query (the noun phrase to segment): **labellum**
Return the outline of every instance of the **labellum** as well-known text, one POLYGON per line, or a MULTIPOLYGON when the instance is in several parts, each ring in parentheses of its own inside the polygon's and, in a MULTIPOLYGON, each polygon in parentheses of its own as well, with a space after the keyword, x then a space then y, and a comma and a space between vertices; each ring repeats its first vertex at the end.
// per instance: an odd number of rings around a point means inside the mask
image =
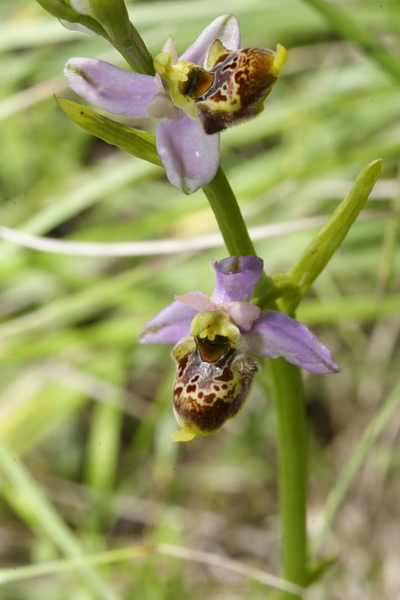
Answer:
POLYGON ((258 364, 253 358, 236 349, 227 337, 216 335, 214 339, 195 337, 185 337, 176 345, 172 353, 177 365, 177 371, 174 383, 173 394, 174 411, 177 419, 183 430, 174 432, 174 441, 188 441, 197 435, 211 435, 217 432, 227 419, 234 417, 240 410, 246 401, 255 374, 258 370, 258 364))
POLYGON ((257 116, 264 108, 264 101, 270 92, 279 75, 280 69, 286 58, 286 50, 278 44, 277 52, 260 48, 245 48, 233 52, 224 47, 220 40, 216 40, 210 49, 206 62, 207 71, 197 68, 191 78, 191 85, 183 92, 195 99, 199 116, 205 132, 210 135, 220 132, 228 127, 257 116))

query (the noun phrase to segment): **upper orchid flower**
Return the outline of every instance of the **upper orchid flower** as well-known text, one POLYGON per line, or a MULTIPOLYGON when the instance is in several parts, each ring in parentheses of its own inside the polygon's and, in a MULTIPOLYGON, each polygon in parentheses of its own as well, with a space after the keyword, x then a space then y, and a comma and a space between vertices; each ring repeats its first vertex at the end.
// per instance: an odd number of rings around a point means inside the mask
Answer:
POLYGON ((214 179, 219 163, 219 132, 227 127, 255 116, 263 110, 263 102, 271 90, 286 59, 286 51, 281 45, 277 45, 277 52, 258 48, 240 49, 240 34, 238 21, 231 15, 223 15, 214 20, 200 35, 196 41, 178 58, 173 37, 168 38, 162 52, 154 58, 155 77, 124 70, 102 61, 88 58, 72 58, 66 64, 65 73, 73 90, 90 102, 112 113, 132 118, 153 117, 160 119, 156 133, 156 146, 170 182, 188 195, 214 179))
POLYGON ((145 325, 139 336, 140 343, 176 343, 172 353, 177 363, 177 372, 174 384, 174 411, 182 430, 173 432, 174 441, 187 441, 198 435, 210 435, 218 431, 225 421, 238 413, 247 398, 254 375, 258 368, 257 362, 247 354, 276 358, 281 355, 288 361, 314 373, 325 374, 337 373, 339 369, 330 352, 306 326, 280 312, 272 310, 261 311, 259 307, 249 302, 263 269, 263 260, 254 256, 234 256, 212 263, 216 273, 216 282, 213 294, 210 298, 204 292, 193 292, 180 296, 176 296, 176 300, 145 325))

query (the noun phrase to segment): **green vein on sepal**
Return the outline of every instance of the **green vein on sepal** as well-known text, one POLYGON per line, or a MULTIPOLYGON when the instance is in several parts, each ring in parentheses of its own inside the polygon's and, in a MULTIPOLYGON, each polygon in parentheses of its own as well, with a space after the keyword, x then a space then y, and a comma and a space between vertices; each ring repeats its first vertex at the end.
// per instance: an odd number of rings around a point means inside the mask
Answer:
POLYGON ((84 130, 108 143, 116 146, 130 154, 159 166, 163 166, 155 147, 155 138, 154 134, 136 129, 132 127, 114 121, 84 106, 70 100, 55 97, 56 102, 67 116, 84 130))
POLYGON ((308 290, 314 281, 324 269, 345 238, 350 228, 365 204, 380 174, 382 159, 377 159, 367 165, 359 175, 349 193, 307 246, 300 258, 291 269, 286 273, 294 288, 298 288, 298 296, 282 298, 280 308, 287 312, 293 312, 297 306, 301 298, 308 290))

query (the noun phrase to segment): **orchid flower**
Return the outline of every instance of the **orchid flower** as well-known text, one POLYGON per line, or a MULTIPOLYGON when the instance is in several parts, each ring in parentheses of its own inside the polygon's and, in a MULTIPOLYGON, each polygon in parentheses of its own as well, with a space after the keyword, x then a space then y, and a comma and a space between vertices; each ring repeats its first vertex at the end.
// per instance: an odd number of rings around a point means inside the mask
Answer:
POLYGON ((139 335, 139 343, 176 343, 172 353, 177 365, 173 395, 174 413, 183 430, 173 432, 174 441, 187 441, 198 435, 210 435, 218 431, 225 421, 238 413, 247 398, 255 373, 258 369, 257 361, 248 354, 274 358, 281 356, 290 362, 314 373, 323 374, 336 373, 340 370, 329 351, 306 326, 280 312, 272 310, 261 311, 259 307, 249 302, 263 269, 263 261, 255 256, 232 256, 212 263, 216 274, 216 284, 211 298, 201 291, 175 296, 176 300, 147 323, 139 335))
POLYGON ((286 59, 286 50, 278 44, 276 53, 266 49, 254 48, 240 49, 240 34, 238 21, 231 15, 223 15, 214 20, 200 35, 196 41, 178 58, 174 40, 169 37, 161 53, 154 58, 155 77, 124 70, 102 61, 89 58, 72 58, 66 63, 65 72, 71 88, 88 101, 111 113, 131 118, 154 117, 160 120, 156 132, 156 147, 170 182, 185 193, 189 194, 206 185, 214 178, 219 164, 219 154, 220 132, 227 127, 256 116, 264 109, 263 103, 273 86, 286 59))

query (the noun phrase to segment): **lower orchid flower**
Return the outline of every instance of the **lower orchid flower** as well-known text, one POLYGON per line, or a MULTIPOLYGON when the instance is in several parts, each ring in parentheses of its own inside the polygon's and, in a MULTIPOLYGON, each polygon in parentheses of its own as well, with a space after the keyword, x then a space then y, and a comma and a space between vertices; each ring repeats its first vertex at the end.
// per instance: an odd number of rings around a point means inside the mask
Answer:
POLYGON ((249 302, 263 269, 263 260, 251 255, 231 257, 212 263, 216 274, 216 284, 211 297, 200 291, 177 296, 175 301, 147 323, 139 335, 139 343, 175 343, 172 354, 177 364, 177 370, 173 391, 174 414, 183 430, 173 432, 174 441, 189 441, 197 435, 211 435, 217 432, 226 421, 238 413, 246 401, 258 364, 249 354, 274 358, 281 356, 290 362, 311 372, 321 374, 334 374, 340 370, 329 351, 306 326, 280 312, 272 310, 261 311, 259 307, 249 302))
POLYGON ((111 113, 131 118, 154 117, 160 120, 156 132, 156 147, 170 182, 185 193, 190 194, 209 183, 215 176, 219 163, 220 130, 255 116, 263 110, 265 99, 271 90, 286 59, 286 50, 278 44, 276 53, 268 49, 252 48, 240 49, 240 34, 238 21, 231 15, 223 15, 214 20, 200 35, 196 41, 178 58, 174 40, 170 36, 161 53, 154 58, 155 77, 124 70, 102 61, 89 58, 71 58, 66 65, 65 72, 71 88, 88 101, 111 113))

